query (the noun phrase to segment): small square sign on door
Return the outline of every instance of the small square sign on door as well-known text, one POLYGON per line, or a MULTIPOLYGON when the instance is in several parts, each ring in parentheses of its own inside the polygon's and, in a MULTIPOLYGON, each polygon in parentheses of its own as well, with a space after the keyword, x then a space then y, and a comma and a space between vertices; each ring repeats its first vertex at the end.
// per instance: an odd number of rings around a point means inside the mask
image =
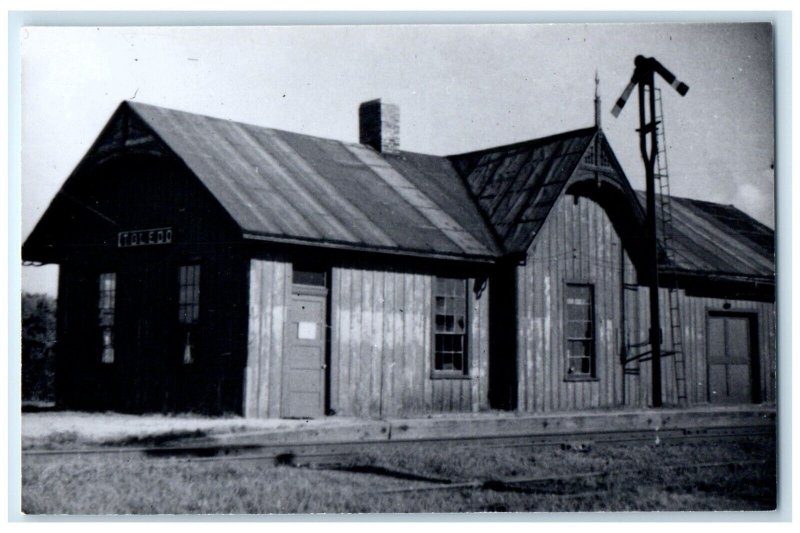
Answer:
POLYGON ((298 339, 305 340, 313 340, 317 338, 317 322, 300 321, 298 324, 298 339))

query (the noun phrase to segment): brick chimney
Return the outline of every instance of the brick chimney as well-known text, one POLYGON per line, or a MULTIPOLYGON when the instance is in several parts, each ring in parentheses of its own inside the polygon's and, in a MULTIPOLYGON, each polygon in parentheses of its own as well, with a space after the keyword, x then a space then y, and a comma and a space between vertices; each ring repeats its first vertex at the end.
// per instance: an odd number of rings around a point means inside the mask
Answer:
POLYGON ((362 103, 359 107, 360 143, 373 147, 377 152, 393 154, 399 152, 399 109, 397 105, 381 101, 380 98, 362 103))

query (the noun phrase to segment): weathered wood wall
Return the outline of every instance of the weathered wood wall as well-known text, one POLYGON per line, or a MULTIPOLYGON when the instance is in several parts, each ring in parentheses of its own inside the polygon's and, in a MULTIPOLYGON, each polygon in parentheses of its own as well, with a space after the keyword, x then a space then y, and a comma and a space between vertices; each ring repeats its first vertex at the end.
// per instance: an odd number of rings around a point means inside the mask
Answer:
POLYGON ((699 403, 708 401, 708 393, 706 381, 706 353, 708 345, 705 332, 707 324, 708 311, 724 311, 723 305, 730 302, 730 311, 755 312, 757 319, 758 343, 757 343, 760 367, 760 387, 762 402, 775 402, 775 394, 777 363, 776 338, 776 316, 774 303, 717 299, 686 296, 681 305, 681 310, 688 318, 683 321, 685 336, 685 349, 688 354, 695 354, 696 383, 694 401, 699 403))
MULTIPOLYGON (((621 363, 623 348, 648 340, 649 323, 648 288, 636 285, 636 273, 603 207, 588 198, 566 195, 559 200, 528 253, 526 264, 517 268, 518 312, 517 360, 518 382, 518 410, 531 412, 564 411, 614 406, 646 406, 651 404, 650 362, 630 363, 625 368, 634 371, 626 374, 621 363), (594 285, 596 375, 594 380, 572 381, 566 379, 566 352, 564 304, 564 289, 567 282, 586 283, 594 285), (622 328, 623 302, 625 324, 622 328)), ((708 311, 722 311, 725 301, 731 304, 729 311, 746 311, 757 313, 760 366, 761 396, 764 401, 773 401, 776 363, 774 303, 688 296, 681 290, 679 294, 688 401, 694 404, 708 402, 706 359, 707 343, 706 332, 708 311)), ((677 404, 674 358, 666 356, 662 362, 662 384, 664 402, 677 404)), ((669 331, 668 289, 660 289, 661 319, 665 352, 673 349, 669 331)), ((650 349, 645 346, 627 349, 629 357, 650 349)))
MULTIPOLYGON (((640 286, 635 290, 626 292, 626 306, 629 311, 627 325, 630 344, 644 343, 648 338, 650 325, 649 287, 640 286)), ((630 396, 631 404, 644 407, 652 404, 652 366, 649 360, 628 364, 627 368, 638 368, 639 372, 631 388, 625 392, 630 396)), ((661 361, 662 381, 662 399, 665 404, 678 404, 678 397, 675 370, 675 359, 666 355, 661 361)), ((659 292, 660 313, 659 317, 663 336, 662 352, 673 351, 673 340, 670 334, 670 321, 667 289, 662 288, 659 292)), ((695 364, 695 355, 688 348, 689 339, 684 332, 684 356, 686 371, 687 394, 691 403, 694 395, 692 391, 696 382, 691 370, 695 364)), ((629 356, 634 357, 638 354, 651 350, 649 345, 629 348, 629 356)), ((697 326, 689 322, 682 322, 685 331, 691 329, 697 331, 697 326)), ((685 314, 684 305, 685 300, 681 290, 680 303, 682 311, 682 319, 685 314)), ((697 332, 703 334, 704 325, 697 332)))
POLYGON ((191 411, 216 414, 241 410, 241 376, 245 313, 241 308, 245 272, 230 219, 201 185, 172 158, 130 153, 85 170, 85 174, 69 188, 66 198, 54 203, 56 215, 46 229, 53 241, 63 246, 59 287, 57 364, 59 368, 57 401, 65 408, 112 410, 127 412, 191 411), (194 363, 185 366, 182 361, 183 338, 178 333, 178 268, 184 264, 197 264, 201 266, 199 324, 192 336, 194 363), (102 363, 97 307, 99 273, 116 273, 116 296, 113 333, 115 350, 113 363, 102 363), (118 231, 166 227, 173 228, 172 243, 120 248, 117 244, 118 231))
POLYGON ((249 304, 247 358, 244 374, 244 415, 253 418, 280 418, 281 381, 284 346, 284 330, 288 315, 288 307, 291 295, 291 264, 279 261, 259 259, 251 259, 249 275, 249 304))
POLYGON ((598 204, 586 198, 567 195, 558 201, 528 254, 526 264, 517 268, 519 326, 518 333, 518 409, 534 412, 583 409, 622 404, 622 368, 619 363, 621 345, 619 319, 621 315, 622 247, 620 240, 606 214, 598 204), (565 286, 568 282, 593 284, 594 288, 596 374, 594 379, 571 381, 566 379, 566 355, 564 295, 565 286))
MULTIPOLYGON (((60 264, 58 287, 56 369, 55 383, 57 404, 60 408, 87 409, 97 408, 103 385, 102 379, 97 379, 102 367, 98 362, 100 358, 96 346, 96 302, 94 297, 96 289, 94 279, 87 275, 85 266, 77 261, 60 264)), ((119 408, 115 398, 111 398, 103 408, 110 409, 119 408)))
MULTIPOLYGON (((683 350, 686 369, 687 397, 689 404, 708 404, 707 361, 708 342, 707 333, 707 318, 710 311, 752 313, 757 321, 757 344, 759 364, 760 397, 763 402, 775 402, 776 357, 775 316, 773 303, 692 296, 687 296, 684 291, 679 290, 679 304, 681 316, 683 350), (731 305, 727 310, 723 306, 727 303, 731 305)), ((639 339, 646 339, 649 322, 649 290, 645 287, 640 287, 638 294, 631 297, 631 303, 638 319, 629 323, 632 336, 639 339)), ((667 357, 662 360, 662 388, 664 402, 672 404, 678 403, 675 375, 675 358, 667 357)), ((649 405, 651 401, 651 367, 649 362, 642 362, 641 367, 641 383, 637 397, 638 405, 649 405)), ((673 341, 669 334, 669 310, 667 304, 668 293, 666 289, 660 289, 661 326, 665 337, 665 350, 673 350, 673 341)))
POLYGON ((470 280, 468 311, 469 328, 468 353, 469 375, 463 379, 432 379, 432 276, 428 275, 343 268, 334 268, 332 278, 331 408, 341 415, 378 417, 449 411, 476 411, 488 408, 488 288, 477 298, 473 290, 475 280, 470 280))

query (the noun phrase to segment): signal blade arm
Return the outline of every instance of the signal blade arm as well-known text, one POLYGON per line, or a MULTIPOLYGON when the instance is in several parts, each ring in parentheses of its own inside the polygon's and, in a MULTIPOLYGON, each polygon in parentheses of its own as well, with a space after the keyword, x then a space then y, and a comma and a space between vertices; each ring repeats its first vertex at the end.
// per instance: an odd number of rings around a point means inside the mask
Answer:
POLYGON ((655 77, 656 73, 668 83, 683 97, 688 91, 689 87, 676 79, 674 75, 656 60, 639 55, 634 60, 635 68, 629 83, 616 103, 612 113, 614 117, 618 116, 635 87, 638 86, 639 102, 639 141, 641 156, 645 165, 646 190, 645 235, 645 260, 649 291, 650 328, 649 335, 652 387, 651 399, 653 407, 657 408, 663 406, 661 368, 662 348, 659 294, 659 252, 656 216, 655 164, 658 154, 658 118, 656 114, 656 100, 655 77))
POLYGON ((653 58, 648 59, 652 64, 652 69, 656 72, 682 96, 686 95, 689 89, 688 85, 680 81, 667 69, 659 62, 653 58))
POLYGON ((616 119, 622 110, 630 95, 637 83, 636 77, 634 76, 629 83, 616 103, 612 110, 612 114, 616 119))
POLYGON ((654 58, 646 58, 640 55, 635 58, 635 69, 632 78, 620 97, 612 110, 612 115, 616 118, 620 114, 635 86, 640 83, 648 83, 652 86, 652 77, 653 73, 657 73, 678 92, 681 96, 685 96, 689 89, 688 85, 678 80, 673 74, 654 58))

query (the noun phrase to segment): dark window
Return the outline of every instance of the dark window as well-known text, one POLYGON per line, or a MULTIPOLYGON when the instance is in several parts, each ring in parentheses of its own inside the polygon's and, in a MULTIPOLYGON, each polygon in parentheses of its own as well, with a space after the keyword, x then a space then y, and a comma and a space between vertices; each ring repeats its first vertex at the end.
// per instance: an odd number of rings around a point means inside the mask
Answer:
POLYGON ((116 273, 101 273, 99 277, 98 320, 98 325, 100 329, 101 345, 101 362, 109 364, 114 362, 114 337, 116 273))
POLYGON ((434 291, 434 329, 435 335, 434 362, 433 367, 435 376, 440 377, 467 375, 466 338, 467 325, 466 302, 467 284, 465 279, 445 278, 436 277, 434 291))
POLYGON ((200 265, 186 265, 179 268, 179 322, 182 324, 193 324, 197 323, 199 317, 200 275, 200 265))
POLYGON ((583 284, 567 284, 566 289, 566 329, 567 351, 567 378, 583 378, 594 377, 595 372, 594 349, 594 324, 593 289, 591 285, 583 284))
POLYGON ((305 267, 295 267, 293 270, 293 283, 297 284, 315 286, 326 287, 326 271, 305 267))
POLYGON ((179 269, 178 321, 182 326, 182 360, 184 364, 190 364, 194 362, 192 333, 199 320, 200 304, 200 265, 182 265, 179 269))

